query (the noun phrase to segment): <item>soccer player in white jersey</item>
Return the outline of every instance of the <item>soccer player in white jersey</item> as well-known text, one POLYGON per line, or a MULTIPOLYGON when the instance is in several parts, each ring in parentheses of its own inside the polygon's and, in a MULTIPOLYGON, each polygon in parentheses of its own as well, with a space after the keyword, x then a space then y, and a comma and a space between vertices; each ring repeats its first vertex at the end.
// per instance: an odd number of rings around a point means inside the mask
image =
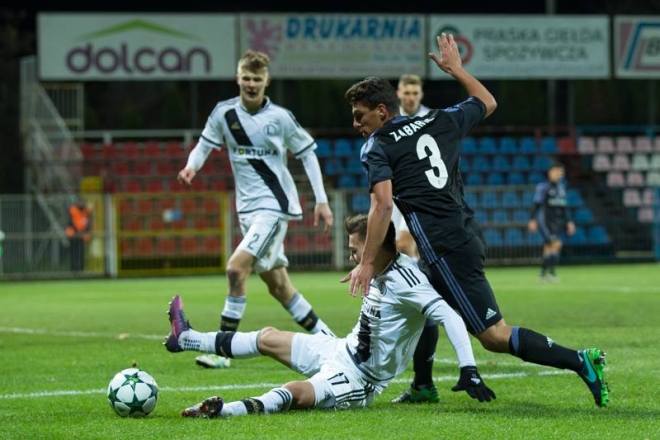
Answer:
MULTIPOLYGON (((324 187, 319 163, 315 153, 316 143, 290 111, 273 103, 264 93, 271 80, 268 69, 269 59, 267 54, 248 49, 240 58, 237 68, 237 83, 241 92, 238 97, 219 102, 210 115, 198 143, 190 153, 186 166, 178 174, 178 181, 189 185, 212 151, 226 147, 234 175, 236 206, 243 238, 227 262, 228 293, 221 316, 220 331, 233 331, 237 329, 246 307, 246 282, 252 270, 258 273, 270 292, 303 328, 313 333, 321 331, 332 333, 324 322, 318 318, 308 301, 293 286, 287 271, 288 260, 284 252, 283 244, 289 220, 302 220, 302 211, 296 186, 287 166, 287 151, 302 162, 315 196, 314 225, 323 219, 326 234, 334 221, 324 187)), ((212 356, 199 356, 196 363, 208 367, 219 367, 227 365, 226 360, 212 356)))
MULTIPOLYGON (((387 387, 388 383, 406 368, 425 322, 429 318, 444 326, 458 357, 461 376, 453 391, 465 390, 470 396, 483 402, 495 399, 495 393, 487 387, 478 373, 465 323, 431 286, 427 278, 409 257, 396 251, 394 226, 390 222, 389 231, 381 247, 375 266, 378 274, 370 285, 369 292, 362 300, 362 305, 357 323, 346 338, 341 339, 322 333, 310 334, 281 331, 269 326, 250 333, 234 332, 219 332, 203 333, 193 330, 185 316, 181 297, 177 295, 170 304, 169 312, 171 331, 164 343, 169 352, 196 350, 241 359, 266 355, 309 378, 305 380, 295 380, 273 389, 260 396, 226 403, 218 396, 211 397, 181 412, 184 417, 210 418, 286 411, 291 409, 326 408, 344 409, 365 407, 387 387)), ((359 263, 366 239, 367 215, 346 218, 345 224, 352 261, 359 263)))

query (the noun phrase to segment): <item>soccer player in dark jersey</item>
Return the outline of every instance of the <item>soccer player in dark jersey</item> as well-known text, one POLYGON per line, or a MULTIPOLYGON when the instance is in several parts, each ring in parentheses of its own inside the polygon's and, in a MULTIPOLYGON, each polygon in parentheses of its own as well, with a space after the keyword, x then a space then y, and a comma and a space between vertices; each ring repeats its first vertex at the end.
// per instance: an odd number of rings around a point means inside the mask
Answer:
MULTIPOLYGON (((452 36, 442 35, 438 37, 439 56, 433 53, 428 54, 438 67, 459 82, 470 98, 449 108, 433 110, 425 116, 411 119, 400 117, 396 91, 387 80, 375 77, 366 78, 350 87, 344 95, 352 107, 353 125, 367 140, 361 151, 361 160, 369 176, 371 198, 366 241, 360 263, 342 281, 350 281, 349 291, 353 296, 366 291, 375 274, 373 262, 387 230, 394 202, 402 213, 417 244, 421 259, 435 288, 463 318, 469 330, 488 351, 511 354, 527 362, 575 371, 585 381, 598 407, 607 405, 609 388, 604 380, 605 355, 600 349, 590 348, 578 351, 561 346, 548 337, 526 328, 508 325, 504 320, 484 272, 485 250, 478 225, 463 196, 459 173, 460 141, 478 123, 494 111, 497 104, 491 93, 475 78, 463 69, 457 45, 452 36)), ((430 361, 424 378, 416 367, 412 390, 433 386, 430 361)), ((420 340, 432 356, 437 341, 420 340)), ((460 376, 458 387, 473 378, 460 376)))
POLYGON ((547 173, 547 179, 537 185, 534 197, 534 204, 528 226, 529 232, 538 232, 542 235, 544 243, 543 245, 542 262, 539 281, 557 282, 555 268, 558 262, 562 247, 560 235, 564 230, 568 236, 574 234, 575 226, 570 217, 570 213, 567 207, 566 189, 562 181, 564 174, 564 166, 560 163, 553 163, 547 173))

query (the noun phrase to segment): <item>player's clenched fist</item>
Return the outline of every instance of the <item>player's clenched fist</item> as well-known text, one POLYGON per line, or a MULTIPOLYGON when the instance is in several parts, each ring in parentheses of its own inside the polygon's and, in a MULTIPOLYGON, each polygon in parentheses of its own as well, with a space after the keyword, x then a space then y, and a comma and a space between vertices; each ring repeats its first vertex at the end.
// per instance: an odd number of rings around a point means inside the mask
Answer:
POLYGON ((196 174, 195 170, 191 168, 183 168, 179 173, 177 177, 177 180, 181 183, 190 185, 192 181, 196 174))

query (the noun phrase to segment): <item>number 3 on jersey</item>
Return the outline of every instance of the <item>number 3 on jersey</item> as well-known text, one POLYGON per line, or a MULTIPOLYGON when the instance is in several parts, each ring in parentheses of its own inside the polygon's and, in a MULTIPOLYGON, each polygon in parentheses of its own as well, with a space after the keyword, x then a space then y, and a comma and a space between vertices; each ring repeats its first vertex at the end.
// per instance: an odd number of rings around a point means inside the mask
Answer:
POLYGON ((439 189, 443 188, 446 184, 449 176, 447 168, 441 157, 441 152, 435 140, 432 136, 425 134, 417 140, 417 150, 418 158, 421 160, 428 158, 432 168, 424 173, 432 186, 439 189))

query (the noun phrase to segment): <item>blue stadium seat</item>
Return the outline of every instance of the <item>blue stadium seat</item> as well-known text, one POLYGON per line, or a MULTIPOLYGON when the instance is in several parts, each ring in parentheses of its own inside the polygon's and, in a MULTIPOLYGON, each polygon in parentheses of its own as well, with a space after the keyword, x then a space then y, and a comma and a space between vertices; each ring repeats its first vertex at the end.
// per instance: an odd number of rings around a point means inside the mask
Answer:
POLYGON ((540 172, 547 172, 553 162, 551 158, 547 156, 534 156, 532 163, 532 170, 540 172))
POLYGON ((502 193, 502 202, 501 206, 507 208, 517 208, 521 206, 520 199, 515 191, 506 191, 502 193))
POLYGON ((359 193, 352 196, 352 202, 351 204, 353 213, 365 213, 369 211, 370 207, 370 195, 363 193, 359 193))
POLYGON ((489 218, 488 212, 489 211, 481 209, 483 210, 479 210, 475 211, 475 218, 479 224, 483 225, 484 224, 489 223, 490 219, 489 218))
POLYGON ((487 185, 504 185, 505 183, 505 179, 503 174, 498 172, 496 173, 490 173, 487 175, 486 182, 487 185))
POLYGON ((519 149, 520 153, 525 154, 534 154, 538 152, 536 141, 534 137, 522 137, 519 142, 519 149))
POLYGON ((369 188, 370 184, 369 182, 368 175, 365 173, 363 173, 359 178, 359 187, 364 188, 369 188))
POLYGON ((338 188, 345 189, 350 189, 357 188, 358 186, 357 179, 354 175, 344 174, 339 177, 338 182, 337 184, 338 188))
POLYGON ((491 170, 499 172, 508 172, 511 167, 509 160, 506 156, 500 155, 496 155, 493 159, 491 166, 491 170))
POLYGON ((472 169, 470 169, 470 164, 469 160, 465 157, 460 157, 459 166, 460 171, 463 172, 468 172, 472 169))
POLYGON ((515 156, 513 160, 511 165, 511 169, 514 171, 522 172, 526 172, 531 170, 531 166, 529 160, 526 156, 518 155, 520 156, 515 156))
POLYGON ((333 149, 335 157, 349 157, 354 155, 355 153, 353 146, 353 142, 351 139, 339 138, 334 140, 334 145, 333 149))
POLYGON ((467 192, 464 194, 464 198, 466 202, 470 208, 474 209, 478 207, 478 201, 477 194, 473 192, 467 192))
POLYGON ((555 136, 547 136, 542 138, 541 143, 540 152, 547 154, 558 154, 559 150, 557 142, 555 136))
POLYGON ((486 228, 484 231, 484 235, 486 242, 487 246, 492 247, 502 246, 503 242, 502 238, 501 231, 497 229, 486 228))
POLYGON ((361 175, 366 173, 361 163, 357 157, 349 157, 346 161, 345 171, 350 174, 361 176, 361 175))
POLYGON ((516 209, 513 211, 511 220, 515 223, 526 223, 529 221, 530 217, 530 211, 525 209, 520 208, 522 209, 516 209))
POLYGON ((490 171, 490 164, 488 158, 483 156, 475 156, 472 161, 471 166, 472 171, 477 172, 486 172, 490 171))
POLYGON ((567 197, 567 205, 570 207, 578 207, 583 205, 584 204, 579 191, 578 190, 573 188, 569 188, 566 195, 567 197))
POLYGON ((572 236, 568 236, 566 239, 567 244, 577 245, 586 244, 587 242, 587 237, 585 232, 583 228, 578 226, 575 232, 572 236))
POLYGON ((528 174, 527 180, 528 184, 532 184, 535 185, 541 182, 545 179, 545 175, 543 173, 537 172, 532 172, 528 174))
POLYGON ((494 209, 492 216, 492 220, 494 223, 505 224, 509 223, 510 221, 509 215, 507 211, 503 209, 496 209, 495 211, 494 209))
POLYGON ((517 143, 514 137, 506 137, 500 138, 499 143, 499 150, 500 154, 516 154, 518 151, 517 143))
POLYGON ((466 155, 470 155, 478 153, 477 152, 477 144, 475 139, 471 137, 467 137, 462 140, 461 145, 461 150, 462 154, 466 155))
POLYGON ((471 172, 473 173, 468 173, 466 178, 465 181, 466 185, 473 186, 483 185, 483 179, 480 173, 479 173, 471 172))
POLYGON ((588 207, 584 206, 584 207, 577 208, 573 217, 575 223, 580 224, 590 224, 594 222, 594 217, 591 211, 588 207))
POLYGON ((598 226, 593 226, 589 228, 588 233, 588 242, 595 244, 606 244, 610 241, 607 233, 604 227, 597 225, 598 226))
POLYGON ((330 157, 332 154, 330 141, 327 139, 316 139, 317 147, 317 149, 315 150, 317 157, 322 158, 330 157))
POLYGON ((525 191, 522 196, 522 206, 527 208, 531 210, 532 206, 534 202, 534 198, 535 192, 533 191, 525 191))
POLYGON ((504 241, 506 245, 513 246, 519 246, 524 244, 525 242, 522 229, 520 228, 514 227, 512 228, 507 228, 504 233, 504 241))
POLYGON ((363 138, 359 137, 359 138, 354 139, 354 150, 359 156, 361 149, 365 143, 365 141, 363 138))
POLYGON ((480 206, 484 208, 496 208, 500 206, 499 201, 497 193, 493 192, 486 192, 482 194, 480 206))
POLYGON ((340 175, 345 173, 344 167, 341 160, 334 158, 329 158, 324 161, 323 166, 323 170, 325 175, 330 176, 340 175))
POLYGON ((512 172, 507 174, 507 184, 512 185, 524 185, 526 182, 525 177, 522 173, 518 172, 512 172))
POLYGON ((477 151, 481 154, 495 154, 498 152, 496 140, 492 137, 486 136, 479 138, 477 151))

